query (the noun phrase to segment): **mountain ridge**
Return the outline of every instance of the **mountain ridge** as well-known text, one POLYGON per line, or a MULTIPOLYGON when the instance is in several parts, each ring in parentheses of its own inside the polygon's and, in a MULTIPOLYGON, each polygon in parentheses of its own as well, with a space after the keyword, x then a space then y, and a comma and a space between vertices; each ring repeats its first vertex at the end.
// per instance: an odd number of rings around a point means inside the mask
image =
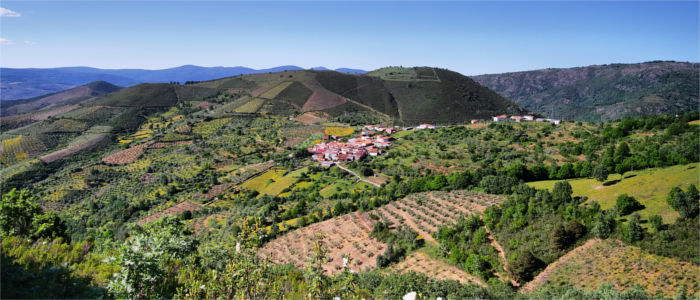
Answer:
MULTIPOLYGON (((202 81, 240 75, 261 73, 278 72, 288 70, 303 70, 303 68, 292 65, 285 65, 271 68, 255 69, 241 66, 229 67, 218 66, 214 67, 204 67, 192 65, 185 65, 171 68, 151 70, 145 69, 104 69, 81 66, 52 68, 0 68, 0 86, 3 90, 0 94, 0 100, 13 100, 30 98, 57 92, 65 90, 96 81, 106 81, 116 85, 126 87, 142 83, 156 83, 202 81)), ((352 73, 364 73, 365 71, 357 69, 339 68, 338 71, 352 73)))
POLYGON ((526 71, 472 76, 473 79, 526 108, 546 115, 569 120, 588 121, 603 121, 635 116, 653 115, 667 113, 678 113, 696 109, 700 103, 698 96, 700 64, 668 61, 653 61, 636 64, 613 64, 568 68, 554 68, 526 71))

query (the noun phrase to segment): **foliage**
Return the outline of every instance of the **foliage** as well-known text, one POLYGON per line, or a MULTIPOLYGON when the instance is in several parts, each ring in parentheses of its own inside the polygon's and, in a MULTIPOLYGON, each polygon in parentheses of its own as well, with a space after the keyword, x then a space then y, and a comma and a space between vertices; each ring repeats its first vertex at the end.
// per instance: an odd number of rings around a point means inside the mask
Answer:
POLYGON ((675 210, 679 212, 682 218, 693 218, 697 216, 700 212, 700 194, 694 184, 692 184, 687 188, 687 192, 678 187, 674 187, 669 193, 667 200, 668 204, 672 206, 675 210))
POLYGON ((186 231, 178 219, 168 216, 147 226, 128 239, 126 243, 119 249, 119 254, 116 258, 116 263, 121 267, 108 286, 109 290, 118 298, 129 298, 148 299, 166 297, 172 297, 172 293, 178 266, 196 248, 196 241, 189 237, 183 235, 186 231))
POLYGON ((14 236, 30 236, 35 239, 42 238, 50 238, 65 237, 66 231, 66 225, 58 216, 55 212, 42 213, 44 212, 35 202, 35 198, 26 190, 17 191, 16 189, 12 189, 11 191, 2 195, 2 202, 0 202, 0 237, 14 236))
POLYGON ((626 194, 622 194, 617 198, 616 203, 616 208, 621 216, 627 215, 635 211, 643 209, 645 207, 634 198, 626 194))

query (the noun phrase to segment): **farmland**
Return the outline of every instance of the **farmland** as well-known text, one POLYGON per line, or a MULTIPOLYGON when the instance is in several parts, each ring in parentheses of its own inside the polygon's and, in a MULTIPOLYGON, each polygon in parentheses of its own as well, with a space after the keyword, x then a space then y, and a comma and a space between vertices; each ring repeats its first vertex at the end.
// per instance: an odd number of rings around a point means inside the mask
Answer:
MULTIPOLYGON (((330 252, 328 256, 332 262, 323 268, 331 275, 342 271, 340 260, 343 254, 349 254, 353 261, 353 266, 359 269, 376 269, 376 256, 383 252, 387 245, 368 236, 375 223, 375 219, 394 226, 405 224, 418 233, 420 238, 432 243, 437 243, 431 234, 441 225, 454 223, 459 217, 471 214, 479 214, 485 207, 499 203, 504 197, 465 191, 415 194, 400 200, 365 213, 353 213, 340 216, 315 224, 287 232, 269 243, 260 252, 262 256, 270 256, 272 261, 279 263, 291 263, 299 267, 303 267, 312 247, 315 233, 321 232, 324 241, 330 252)), ((409 257, 407 262, 401 263, 394 268, 404 271, 412 270, 431 275, 444 272, 442 279, 454 279, 465 272, 459 269, 423 256, 419 253, 409 257)), ((484 284, 480 279, 467 280, 484 284)))
POLYGON ((116 152, 106 156, 102 158, 102 161, 107 164, 117 164, 115 165, 124 164, 128 164, 133 162, 141 156, 146 148, 151 144, 149 143, 143 143, 136 146, 133 146, 127 149, 116 152))
POLYGON ((531 282, 522 288, 522 292, 532 292, 544 284, 561 285, 571 285, 586 289, 595 289, 603 283, 610 283, 618 290, 626 290, 637 284, 643 286, 648 292, 653 294, 660 292, 666 297, 672 297, 681 285, 686 285, 689 294, 696 294, 700 287, 700 267, 691 263, 677 261, 673 259, 650 254, 637 247, 626 245, 619 241, 594 239, 573 250, 552 264, 531 282))
MULTIPOLYGON (((550 286, 569 290, 548 296, 575 295, 578 287, 590 292, 607 279, 628 292, 636 282, 649 291, 673 296, 680 284, 688 284, 691 294, 699 291, 686 274, 697 271, 697 217, 690 184, 698 182, 697 126, 689 124, 696 116, 665 116, 597 124, 565 122, 556 126, 543 122, 483 121, 492 112, 505 113, 508 103, 455 73, 438 68, 394 68, 377 71, 369 76, 317 71, 295 71, 234 77, 203 82, 138 85, 120 93, 90 100, 56 116, 2 134, 3 189, 19 188, 28 191, 48 214, 37 221, 65 222, 63 239, 53 242, 61 245, 87 241, 84 251, 115 259, 102 262, 110 268, 126 271, 122 256, 136 241, 192 244, 182 256, 173 256, 172 262, 153 262, 154 267, 174 281, 154 298, 187 298, 172 289, 201 291, 200 285, 217 282, 206 276, 234 280, 230 270, 260 275, 258 281, 293 292, 276 294, 295 299, 297 291, 310 289, 306 278, 315 277, 341 291, 341 282, 386 294, 358 291, 365 299, 402 295, 404 285, 449 290, 455 298, 513 298, 521 285, 527 293, 546 290, 550 286), (439 129, 404 130, 391 134, 391 146, 340 166, 325 167, 316 161, 308 149, 321 141, 336 140, 338 146, 357 136, 364 124, 403 128, 434 120, 439 129), (614 209, 617 197, 624 192, 636 198, 644 207, 624 216, 614 209), (579 247, 596 238, 604 239, 590 247, 601 254, 596 256, 579 247), (310 256, 324 262, 318 275, 308 262, 310 256), (656 279, 633 275, 626 282, 624 272, 655 274, 656 279), (463 124, 465 117, 481 118, 478 124, 463 124), (535 277, 543 279, 532 290, 527 283, 535 277), (348 257, 353 276, 343 266, 343 257, 348 257), (678 186, 683 189, 669 197, 669 190, 678 186), (313 247, 319 236, 322 244, 318 251, 313 247), (239 269, 239 265, 251 266, 255 271, 239 269), (615 265, 605 274, 605 264, 615 265), (679 270, 667 270, 675 263, 679 270), (602 279, 590 279, 599 272, 602 279), (593 178, 607 177, 602 183, 593 178)), ((44 233, 31 231, 21 239, 50 242, 44 233)))
POLYGON ((303 267, 312 250, 314 240, 317 234, 322 235, 324 244, 329 250, 328 256, 329 262, 322 267, 327 274, 336 274, 342 272, 343 260, 343 255, 349 255, 352 259, 348 267, 357 271, 372 269, 376 267, 375 255, 379 254, 386 248, 385 244, 369 237, 374 221, 365 213, 353 213, 331 219, 289 232, 265 245, 258 253, 263 257, 268 257, 275 263, 291 263, 298 267, 303 267))

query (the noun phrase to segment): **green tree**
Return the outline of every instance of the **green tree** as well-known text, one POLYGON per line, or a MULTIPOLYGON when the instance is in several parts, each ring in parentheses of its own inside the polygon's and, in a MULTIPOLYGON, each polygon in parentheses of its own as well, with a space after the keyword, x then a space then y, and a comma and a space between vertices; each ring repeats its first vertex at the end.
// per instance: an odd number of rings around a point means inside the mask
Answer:
POLYGON ((560 181, 555 183, 555 185, 552 191, 552 198, 555 204, 555 208, 562 204, 570 202, 572 199, 573 189, 568 181, 560 181))
POLYGON ((32 236, 37 239, 42 238, 54 239, 59 237, 66 238, 66 233, 67 227, 64 221, 54 212, 48 212, 44 214, 39 214, 35 215, 32 224, 33 229, 32 236))
POLYGON ((557 224, 552 232, 550 236, 550 240, 552 247, 556 250, 560 250, 564 249, 569 246, 570 242, 570 238, 563 225, 557 224))
POLYGON ((596 215, 596 218, 593 227, 592 232, 596 237, 604 239, 610 237, 615 230, 616 224, 615 213, 611 210, 606 210, 596 215))
POLYGON ((652 226, 652 228, 654 228, 656 232, 658 232, 662 230, 664 226, 662 217, 661 216, 657 214, 649 218, 649 221, 652 226))
POLYGON ((508 268, 511 275, 516 278, 520 282, 526 282, 532 279, 535 272, 540 269, 544 266, 544 262, 537 258, 531 252, 526 250, 526 251, 519 252, 517 258, 513 261, 508 264, 508 268))
POLYGON ((306 295, 308 299, 324 299, 328 298, 329 278, 324 273, 323 265, 328 262, 327 253, 328 251, 325 247, 322 234, 318 233, 314 241, 314 251, 308 262, 307 266, 304 272, 304 277, 309 287, 306 295))
POLYGON ((644 236, 644 228, 640 224, 640 216, 636 213, 631 216, 629 221, 626 225, 623 232, 624 237, 627 242, 632 243, 641 240, 644 236))
POLYGON ((694 218, 699 215, 700 209, 700 195, 695 185, 693 184, 687 188, 687 192, 678 187, 674 187, 670 192, 667 198, 668 204, 672 206, 675 210, 679 212, 682 218, 694 218))
POLYGON ((35 215, 40 215, 43 211, 38 205, 34 203, 34 198, 27 190, 18 191, 13 188, 10 192, 3 194, 0 204, 0 236, 5 237, 9 235, 18 235, 25 236, 31 234, 35 215))
POLYGON ((168 216, 150 224, 143 228, 135 228, 136 234, 129 238, 120 249, 116 261, 120 268, 108 285, 108 289, 118 298, 144 299, 163 298, 170 298, 175 291, 176 271, 171 269, 171 265, 178 265, 177 261, 181 261, 196 249, 196 241, 189 236, 191 232, 183 225, 179 219, 173 216, 168 216))
POLYGON ((599 164, 592 170, 592 175, 596 180, 600 182, 604 182, 608 177, 608 170, 604 165, 600 164, 599 164))
POLYGON ((616 206, 620 215, 623 216, 644 208, 644 206, 640 203, 633 197, 626 194, 623 194, 617 197, 616 206))

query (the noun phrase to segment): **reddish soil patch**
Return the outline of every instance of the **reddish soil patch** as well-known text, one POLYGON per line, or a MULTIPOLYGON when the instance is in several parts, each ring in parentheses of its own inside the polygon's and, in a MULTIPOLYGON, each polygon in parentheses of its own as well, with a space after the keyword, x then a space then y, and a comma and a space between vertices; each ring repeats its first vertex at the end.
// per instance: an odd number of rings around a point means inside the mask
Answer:
POLYGON ((303 111, 313 111, 322 110, 334 107, 345 103, 347 100, 341 96, 337 94, 331 92, 322 87, 317 81, 314 80, 302 81, 305 86, 313 91, 312 95, 309 98, 302 108, 303 111))
POLYGON ((158 142, 153 144, 148 148, 162 148, 166 147, 175 146, 188 145, 193 143, 193 141, 191 140, 186 140, 186 141, 166 142, 158 142))
POLYGON ((392 268, 402 273, 406 273, 412 271, 424 274, 431 278, 434 278, 442 280, 454 280, 463 284, 474 283, 487 288, 487 284, 481 279, 471 275, 456 267, 435 259, 433 259, 420 252, 414 252, 403 261, 397 264, 392 268))
POLYGON ((327 257, 331 260, 323 266, 327 274, 337 274, 342 272, 343 261, 342 254, 348 254, 352 259, 349 263, 349 267, 355 271, 366 270, 376 268, 376 256, 383 253, 387 245, 369 236, 375 221, 368 217, 367 213, 354 212, 289 232, 266 244, 259 252, 260 257, 269 257, 271 261, 279 264, 291 263, 300 268, 305 266, 308 258, 313 254, 314 241, 318 233, 322 233, 324 246, 329 250, 327 257))
POLYGON ((233 184, 234 183, 226 182, 228 183, 224 183, 213 186, 204 197, 209 200, 213 199, 214 198, 226 190, 230 188, 233 184))
POLYGON ((139 145, 130 147, 130 148, 113 153, 102 158, 102 161, 107 164, 127 164, 135 161, 143 152, 145 148, 152 144, 152 142, 147 142, 139 145))
POLYGON ((208 109, 214 106, 215 106, 215 104, 207 101, 203 101, 199 103, 198 104, 193 106, 193 108, 203 108, 208 109))
POLYGON ((307 112, 296 117, 295 120, 306 125, 310 125, 327 121, 327 117, 322 115, 318 112, 307 112))
POLYGON ((165 215, 178 215, 188 210, 191 211, 195 211, 200 210, 202 206, 198 204, 192 203, 188 201, 184 201, 170 207, 165 210, 152 215, 138 221, 137 224, 140 225, 150 222, 154 221, 165 215))
POLYGON ((106 134, 99 134, 81 144, 71 147, 62 149, 40 157, 43 162, 48 163, 61 159, 74 154, 80 151, 91 147, 95 145, 101 141, 106 137, 106 134))

